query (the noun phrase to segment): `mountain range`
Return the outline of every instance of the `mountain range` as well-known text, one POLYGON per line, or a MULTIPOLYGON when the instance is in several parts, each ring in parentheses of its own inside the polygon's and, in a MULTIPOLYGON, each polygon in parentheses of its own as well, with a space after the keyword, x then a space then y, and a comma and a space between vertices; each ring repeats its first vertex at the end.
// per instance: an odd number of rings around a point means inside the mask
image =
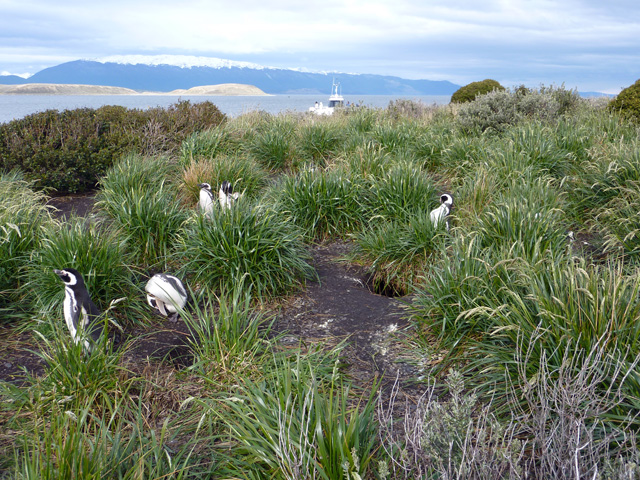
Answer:
POLYGON ((329 94, 334 77, 344 93, 370 95, 452 95, 460 86, 447 81, 421 80, 411 80, 398 77, 368 74, 313 72, 264 66, 243 62, 239 62, 207 57, 169 56, 114 56, 95 60, 75 60, 44 69, 26 79, 13 75, 0 76, 0 84, 42 83, 100 85, 129 88, 138 91, 167 92, 178 89, 187 89, 198 86, 232 83, 254 85, 269 94, 329 94))

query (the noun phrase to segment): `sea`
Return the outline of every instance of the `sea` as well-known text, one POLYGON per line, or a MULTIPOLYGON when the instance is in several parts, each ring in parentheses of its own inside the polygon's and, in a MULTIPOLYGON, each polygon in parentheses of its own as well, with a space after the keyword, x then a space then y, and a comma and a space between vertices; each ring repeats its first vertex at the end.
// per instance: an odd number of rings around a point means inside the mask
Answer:
MULTIPOLYGON (((193 103, 209 101, 215 104, 222 112, 230 117, 234 117, 254 111, 262 111, 272 114, 307 111, 317 101, 327 104, 328 98, 321 95, 280 95, 258 96, 179 96, 141 94, 140 95, 0 95, 0 124, 19 119, 31 114, 51 109, 60 111, 79 108, 97 108, 107 105, 117 105, 129 108, 142 109, 171 106, 181 100, 188 100, 193 103)), ((409 96, 392 95, 343 95, 346 103, 384 109, 391 102, 400 99, 419 101, 428 105, 437 105, 448 104, 451 97, 447 95, 409 96)))

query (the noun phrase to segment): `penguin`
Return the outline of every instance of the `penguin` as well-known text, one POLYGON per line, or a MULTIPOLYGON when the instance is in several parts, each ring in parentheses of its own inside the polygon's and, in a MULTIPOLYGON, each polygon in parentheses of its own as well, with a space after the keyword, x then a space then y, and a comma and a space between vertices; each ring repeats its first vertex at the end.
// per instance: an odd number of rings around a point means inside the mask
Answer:
POLYGON ((73 341, 77 344, 83 339, 85 352, 91 351, 91 344, 99 340, 103 330, 103 326, 99 319, 101 312, 91 299, 82 276, 78 271, 72 268, 66 268, 61 270, 54 269, 55 272, 65 285, 65 297, 63 307, 65 320, 73 341))
POLYGON ((449 223, 447 218, 450 213, 453 203, 453 199, 451 195, 447 194, 443 194, 440 198, 441 204, 438 208, 435 209, 430 212, 430 218, 434 228, 437 228, 441 221, 445 221, 447 232, 449 229, 449 223))
POLYGON ((225 209, 230 209, 233 202, 234 202, 239 198, 240 194, 237 192, 233 193, 233 185, 227 181, 223 181, 220 188, 219 192, 219 201, 221 208, 225 209))
POLYGON ((200 187, 199 200, 199 206, 202 212, 206 215, 211 215, 213 210, 214 196, 210 184, 206 183, 201 183, 197 185, 200 187))
POLYGON ((145 287, 147 294, 147 302, 152 308, 157 309, 163 316, 169 316, 169 313, 177 313, 184 308, 189 299, 188 294, 182 282, 175 276, 163 273, 158 273, 151 278, 147 283, 145 287))

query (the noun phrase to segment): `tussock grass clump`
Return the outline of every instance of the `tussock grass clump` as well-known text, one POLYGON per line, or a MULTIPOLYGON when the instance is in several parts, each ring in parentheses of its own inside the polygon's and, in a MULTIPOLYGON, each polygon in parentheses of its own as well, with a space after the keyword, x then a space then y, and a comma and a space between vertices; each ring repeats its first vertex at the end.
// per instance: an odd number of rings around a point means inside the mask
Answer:
POLYGON ((273 119, 260 127, 252 136, 249 140, 249 144, 246 148, 249 154, 261 164, 271 170, 278 171, 290 167, 294 158, 295 146, 295 123, 289 118, 285 116, 273 119))
POLYGON ((323 121, 321 120, 303 125, 298 132, 297 151, 301 154, 303 158, 315 165, 322 167, 326 166, 329 159, 335 156, 343 140, 343 134, 341 124, 334 122, 323 121))
POLYGON ((437 206, 439 195, 433 182, 426 174, 413 164, 406 162, 398 162, 392 166, 380 176, 370 178, 363 190, 363 211, 369 218, 378 217, 385 220, 396 220, 405 221, 418 213, 429 211, 437 206))
MULTIPOLYGON (((64 295, 64 286, 53 270, 69 267, 75 268, 82 274, 92 299, 101 310, 105 310, 113 300, 121 298, 135 298, 137 294, 129 267, 132 258, 127 249, 125 238, 120 231, 110 228, 105 228, 80 218, 73 218, 64 225, 52 224, 44 228, 42 239, 32 255, 26 271, 28 281, 21 287, 24 298, 33 303, 41 314, 63 319, 62 306, 64 295)), ((116 311, 125 311, 120 307, 126 305, 127 316, 133 315, 135 308, 135 300, 122 302, 116 311)))
POLYGON ((185 166, 201 159, 213 159, 220 155, 230 155, 235 153, 239 148, 239 144, 225 125, 220 125, 214 128, 192 134, 184 140, 180 148, 180 163, 185 166))
POLYGON ((242 193, 243 198, 255 198, 262 192, 268 181, 268 172, 254 159, 246 155, 235 156, 221 155, 213 159, 194 162, 187 166, 183 175, 183 194, 189 199, 188 204, 196 203, 199 196, 199 183, 209 183, 215 193, 224 180, 233 183, 234 192, 242 193))
MULTIPOLYGON (((29 262, 29 257, 31 253, 37 246, 42 235, 42 227, 53 223, 50 211, 44 204, 46 199, 44 194, 33 191, 29 183, 25 181, 21 173, 14 172, 0 172, 0 294, 0 313, 6 303, 13 303, 17 301, 21 283, 23 279, 24 271, 29 262)), ((13 313, 17 313, 17 309, 13 307, 6 317, 3 313, 0 317, 7 318, 13 313)))
POLYGON ((169 256, 175 247, 183 224, 188 216, 180 201, 177 183, 169 180, 177 175, 175 166, 162 157, 142 158, 136 155, 131 155, 123 159, 111 169, 101 181, 101 189, 97 198, 97 207, 105 213, 126 238, 137 264, 155 267, 165 267, 169 256))
POLYGON ((184 276, 190 276, 194 282, 211 291, 231 292, 241 285, 252 290, 258 296, 283 294, 304 285, 305 280, 314 276, 316 271, 308 264, 309 256, 302 242, 300 231, 271 209, 257 207, 247 202, 239 202, 230 210, 216 209, 211 218, 200 215, 196 215, 185 230, 178 254, 185 259, 182 268, 184 276))
POLYGON ((285 177, 276 194, 277 209, 286 220, 299 227, 307 239, 323 239, 343 236, 358 229, 363 221, 360 197, 362 190, 361 185, 344 169, 338 168, 326 171, 305 170, 294 176, 285 177))
POLYGON ((235 385, 239 378, 260 377, 259 368, 264 359, 264 355, 270 351, 270 342, 266 340, 270 332, 270 321, 263 313, 254 311, 250 293, 242 284, 234 286, 235 290, 216 297, 204 292, 203 298, 193 302, 193 309, 184 312, 180 315, 188 325, 193 337, 190 341, 190 347, 195 359, 190 370, 205 377, 211 382, 218 385, 231 383, 235 385))
POLYGON ((365 230, 356 235, 356 246, 352 254, 352 259, 368 265, 373 273, 372 281, 377 290, 381 291, 389 288, 399 294, 404 294, 411 290, 416 279, 424 275, 428 265, 434 262, 435 258, 444 252, 444 235, 438 232, 433 226, 428 212, 419 212, 405 221, 385 222, 370 229, 365 230))
POLYGON ((320 375, 312 360, 298 356, 294 362, 276 359, 272 377, 262 382, 245 382, 233 397, 223 400, 227 409, 222 412, 222 417, 237 442, 231 453, 236 457, 230 464, 231 473, 249 475, 253 478, 275 477, 288 479, 313 478, 317 477, 332 480, 341 480, 345 478, 365 478, 375 451, 376 429, 373 395, 362 405, 350 406, 348 402, 349 392, 348 386, 342 384, 336 371, 327 379, 320 375))

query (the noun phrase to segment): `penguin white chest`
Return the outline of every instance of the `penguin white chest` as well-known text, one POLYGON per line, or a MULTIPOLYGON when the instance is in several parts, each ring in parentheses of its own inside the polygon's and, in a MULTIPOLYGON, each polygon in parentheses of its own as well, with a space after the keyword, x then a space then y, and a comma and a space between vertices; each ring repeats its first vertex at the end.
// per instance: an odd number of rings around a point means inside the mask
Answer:
POLYGON ((430 216, 431 221, 436 229, 441 221, 442 221, 449 215, 450 209, 446 204, 442 204, 437 208, 431 211, 430 216))
POLYGON ((72 338, 77 342, 77 332, 76 323, 79 317, 78 305, 77 301, 73 292, 70 288, 65 288, 65 297, 63 305, 63 310, 66 323, 72 338))
POLYGON ((211 214, 213 209, 213 200, 210 193, 201 188, 199 195, 199 206, 203 213, 207 214, 211 214))

